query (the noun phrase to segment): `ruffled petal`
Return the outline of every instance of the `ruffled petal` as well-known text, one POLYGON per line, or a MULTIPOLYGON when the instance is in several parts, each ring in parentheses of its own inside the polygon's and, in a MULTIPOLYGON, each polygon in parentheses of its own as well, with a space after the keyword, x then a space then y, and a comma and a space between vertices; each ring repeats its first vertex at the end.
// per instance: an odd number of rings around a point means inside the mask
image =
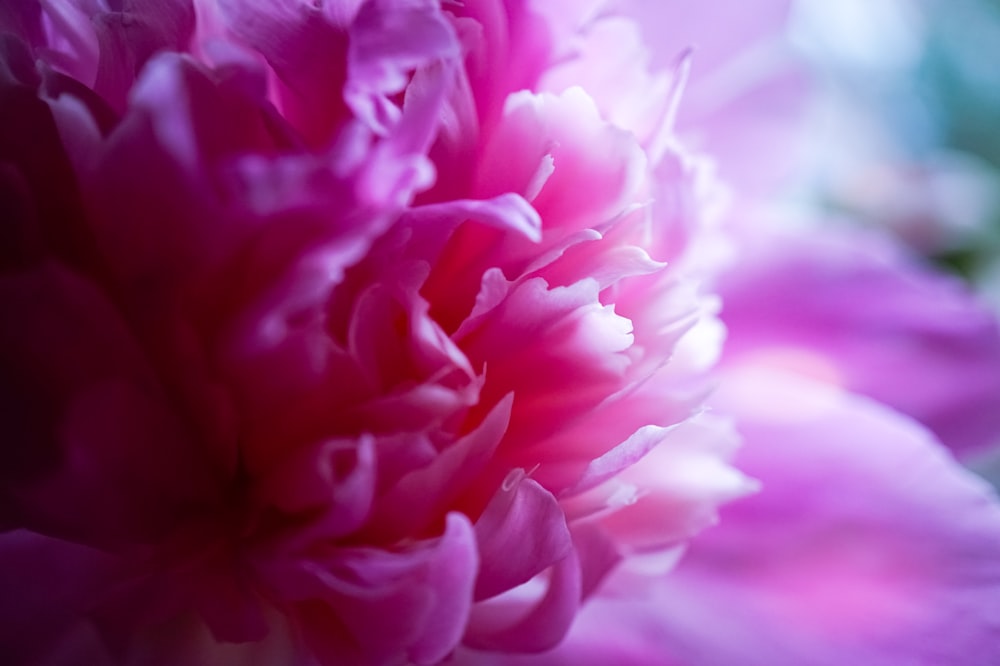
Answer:
POLYGON ((508 451, 517 455, 511 466, 531 467, 549 457, 558 458, 565 454, 561 451, 541 450, 533 445, 591 409, 620 386, 629 362, 624 352, 632 343, 631 322, 615 314, 613 307, 599 303, 596 282, 588 279, 566 287, 547 288, 543 279, 536 278, 504 287, 498 271, 490 273, 497 282, 490 290, 490 279, 484 280, 484 291, 465 327, 456 334, 457 342, 467 354, 474 368, 483 370, 485 378, 480 405, 489 405, 515 389, 515 402, 507 438, 508 451))
POLYGON ((219 5, 221 22, 235 37, 261 54, 276 74, 279 82, 276 102, 283 114, 307 140, 321 145, 329 140, 348 118, 349 110, 343 98, 343 91, 347 78, 348 29, 361 2, 315 4, 298 0, 283 0, 276 2, 220 0, 219 5))
POLYGON ((388 98, 406 88, 411 71, 437 62, 452 61, 460 56, 459 45, 450 24, 446 21, 435 3, 428 0, 373 0, 362 5, 351 28, 348 54, 349 77, 345 92, 345 99, 357 116, 379 134, 388 133, 400 117, 401 111, 388 98))
POLYGON ((395 664, 406 658, 418 664, 435 664, 453 650, 464 630, 472 601, 472 593, 478 561, 473 530, 467 519, 459 514, 449 514, 443 534, 438 538, 415 543, 409 549, 393 552, 364 548, 336 548, 324 553, 322 548, 298 560, 279 558, 263 569, 270 584, 281 598, 293 606, 292 615, 313 652, 325 663, 395 664))
POLYGON ((569 513, 597 521, 612 537, 622 552, 639 554, 662 551, 690 539, 703 529, 716 523, 720 506, 758 490, 759 484, 743 475, 727 462, 739 444, 739 438, 727 420, 701 413, 671 428, 646 427, 621 445, 590 465, 581 482, 586 492, 571 495, 563 501, 569 513), (586 487, 603 477, 608 479, 593 487, 586 487), (612 475, 609 470, 620 466, 620 470, 612 475))
POLYGON ((469 488, 487 466, 492 455, 502 439, 509 421, 512 400, 510 395, 499 402, 476 429, 459 439, 425 465, 409 470, 388 490, 378 499, 371 521, 370 533, 384 540, 423 530, 443 508, 469 488))
POLYGON ((282 547, 291 550, 301 547, 305 539, 336 539, 357 530, 368 518, 375 492, 375 456, 374 443, 370 437, 363 437, 359 441, 331 440, 292 453, 255 486, 258 500, 293 515, 313 512, 315 516, 307 525, 282 542, 282 547))

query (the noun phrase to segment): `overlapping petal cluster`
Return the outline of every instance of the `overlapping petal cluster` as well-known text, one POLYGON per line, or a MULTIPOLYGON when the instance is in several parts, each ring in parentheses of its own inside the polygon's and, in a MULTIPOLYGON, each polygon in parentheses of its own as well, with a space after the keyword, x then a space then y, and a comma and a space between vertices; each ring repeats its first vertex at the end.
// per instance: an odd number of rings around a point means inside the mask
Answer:
POLYGON ((951 458, 990 448, 1000 428, 1000 337, 995 319, 957 285, 913 264, 883 237, 835 230, 790 232, 772 224, 760 199, 795 162, 787 115, 802 103, 803 78, 764 44, 788 11, 789 0, 719 0, 701 5, 637 0, 16 0, 0 5, 0 428, 0 656, 13 664, 699 664, 988 664, 1000 633, 1000 509, 994 492, 951 458), (714 163, 735 191, 722 226, 714 163), (714 164, 681 146, 711 150, 714 164))
POLYGON ((691 250, 712 197, 698 163, 677 149, 670 132, 683 66, 655 76, 645 71, 633 24, 572 3, 244 0, 10 2, 0 10, 3 188, 6 211, 0 301, 3 420, 3 643, 20 662, 220 663, 222 659, 341 664, 438 663, 461 645, 483 651, 540 651, 560 642, 584 600, 621 558, 662 559, 713 519, 715 506, 754 487, 725 463, 736 441, 726 422, 700 413, 719 339, 691 250), (632 80, 617 82, 608 68, 581 67, 600 45, 626 46, 632 80))

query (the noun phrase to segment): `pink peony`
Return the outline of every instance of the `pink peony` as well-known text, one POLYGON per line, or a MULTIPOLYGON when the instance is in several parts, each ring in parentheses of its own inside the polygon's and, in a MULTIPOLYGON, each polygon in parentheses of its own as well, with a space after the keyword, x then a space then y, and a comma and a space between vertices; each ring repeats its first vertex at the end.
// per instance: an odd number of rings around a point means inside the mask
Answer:
POLYGON ((704 4, 546 0, 330 0, 18 0, 0 6, 0 386, 3 396, 0 656, 13 664, 802 664, 982 663, 996 639, 1000 508, 992 492, 948 457, 934 435, 958 451, 982 450, 994 434, 1000 341, 995 324, 965 293, 908 264, 880 241, 843 235, 786 236, 750 214, 745 193, 765 193, 794 160, 784 122, 773 123, 771 101, 795 109, 803 81, 772 58, 743 59, 778 31, 788 0, 704 4), (741 188, 723 229, 713 163, 682 145, 713 149, 720 172, 741 188), (716 290, 730 333, 724 355, 716 290), (755 86, 727 88, 749 70, 755 86), (658 46, 648 55, 639 37, 652 33, 658 46))
POLYGON ((11 3, 0 9, 4 37, 0 75, 4 243, 0 301, 3 413, 3 651, 13 663, 290 663, 357 664, 438 663, 461 645, 483 651, 541 651, 557 644, 607 572, 623 558, 667 568, 686 539, 714 520, 715 506, 755 487, 725 463, 736 442, 728 423, 700 413, 720 339, 712 325, 715 300, 701 293, 697 243, 713 191, 699 165, 677 148, 670 132, 683 69, 646 74, 634 24, 608 18, 604 49, 627 45, 630 99, 648 95, 638 112, 597 72, 572 65, 598 8, 561 3, 371 0, 367 2, 56 0, 11 3))

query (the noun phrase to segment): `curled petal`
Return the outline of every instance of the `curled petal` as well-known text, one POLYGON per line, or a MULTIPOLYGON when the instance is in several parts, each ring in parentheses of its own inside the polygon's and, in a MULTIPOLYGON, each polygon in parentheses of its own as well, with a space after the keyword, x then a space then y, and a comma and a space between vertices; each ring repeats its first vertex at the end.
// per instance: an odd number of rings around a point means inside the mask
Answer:
POLYGON ((532 206, 519 195, 512 193, 506 193, 487 200, 459 200, 436 204, 431 204, 414 208, 408 215, 416 222, 433 220, 436 225, 452 220, 458 222, 470 219, 501 229, 521 234, 531 240, 541 240, 541 219, 532 206))
MULTIPOLYGON (((357 529, 367 520, 375 492, 375 457, 374 444, 370 437, 363 437, 358 442, 332 440, 288 455, 272 473, 258 482, 257 490, 261 500, 290 513, 313 511, 322 512, 310 531, 318 538, 332 539, 340 537, 357 529)), ((297 535, 293 540, 301 541, 303 535, 297 535)), ((287 542, 282 546, 291 547, 287 542)))
POLYGON ((576 615, 582 595, 582 579, 579 557, 574 548, 566 556, 557 562, 546 575, 537 577, 525 585, 497 598, 481 602, 474 607, 464 639, 463 644, 473 648, 509 652, 542 652, 555 646, 564 638, 576 615))
POLYGON ((466 518, 458 514, 449 514, 443 536, 415 544, 411 549, 395 552, 363 548, 332 549, 326 554, 320 551, 296 563, 281 559, 268 568, 268 579, 281 597, 294 606, 292 612, 313 652, 328 663, 349 662, 377 664, 391 664, 407 658, 419 664, 433 664, 444 658, 455 646, 462 634, 472 602, 472 591, 478 563, 473 529, 466 518))
POLYGON ((571 547, 571 540, 562 510, 554 497, 531 479, 525 477, 524 470, 516 469, 509 474, 475 524, 481 559, 481 566, 476 588, 476 600, 488 598, 526 582, 536 575, 567 555, 571 547))

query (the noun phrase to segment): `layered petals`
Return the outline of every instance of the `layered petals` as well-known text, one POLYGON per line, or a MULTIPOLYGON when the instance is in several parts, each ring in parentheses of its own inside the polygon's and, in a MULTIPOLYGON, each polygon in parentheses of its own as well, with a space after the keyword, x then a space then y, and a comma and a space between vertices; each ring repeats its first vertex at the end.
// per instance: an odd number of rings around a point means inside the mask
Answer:
POLYGON ((995 322, 960 290, 910 265, 879 242, 834 234, 804 239, 741 226, 730 271, 715 275, 732 245, 716 222, 721 198, 711 160, 681 145, 729 146, 719 164, 740 183, 783 132, 748 132, 732 112, 758 123, 761 95, 798 100, 794 76, 774 66, 770 44, 789 2, 718 3, 726 16, 672 2, 360 0, 46 0, 0 7, 0 203, 7 214, 0 222, 0 529, 0 650, 19 663, 174 664, 260 663, 381 665, 458 663, 815 664, 976 663, 996 637, 1000 510, 989 490, 957 466, 913 417, 960 453, 984 447, 998 429, 1000 342, 995 322), (652 28, 663 30, 649 51, 637 42, 652 28))
POLYGON ((450 515, 442 536, 397 553, 359 548, 326 549, 320 546, 298 558, 283 558, 264 568, 266 578, 281 600, 292 605, 291 615, 299 625, 315 656, 329 664, 346 658, 359 663, 384 664, 397 663, 402 654, 416 664, 435 664, 452 651, 459 640, 470 609, 477 562, 475 539, 471 525, 463 516, 450 515), (396 627, 395 631, 387 633, 386 626, 396 627))
MULTIPOLYGON (((463 644, 490 651, 540 652, 558 644, 612 568, 631 556, 669 554, 712 520, 718 505, 749 489, 728 466, 729 439, 679 428, 706 397, 705 364, 692 361, 691 349, 720 343, 697 323, 713 316, 696 289, 696 259, 682 272, 662 262, 685 254, 685 244, 664 247, 662 225, 697 236, 702 202, 684 168, 658 168, 684 159, 668 139, 649 152, 677 79, 664 74, 654 105, 633 119, 612 96, 641 97, 644 75, 614 87, 564 68, 557 83, 543 81, 556 60, 575 57, 576 34, 587 29, 596 4, 562 14, 527 2, 439 3, 430 0, 115 2, 56 0, 2 10, 2 106, 0 192, 15 215, 4 223, 0 284, 0 388, 14 412, 4 412, 3 561, 22 571, 36 550, 80 578, 59 591, 37 579, 14 581, 0 611, 27 610, 12 641, 19 657, 58 660, 75 651, 95 663, 216 663, 220 660, 376 664, 439 664, 463 644), (662 187, 674 194, 650 214, 648 198, 662 187), (693 465, 709 472, 701 484, 685 478, 693 465)), ((636 30, 615 23, 615 40, 636 30)))

